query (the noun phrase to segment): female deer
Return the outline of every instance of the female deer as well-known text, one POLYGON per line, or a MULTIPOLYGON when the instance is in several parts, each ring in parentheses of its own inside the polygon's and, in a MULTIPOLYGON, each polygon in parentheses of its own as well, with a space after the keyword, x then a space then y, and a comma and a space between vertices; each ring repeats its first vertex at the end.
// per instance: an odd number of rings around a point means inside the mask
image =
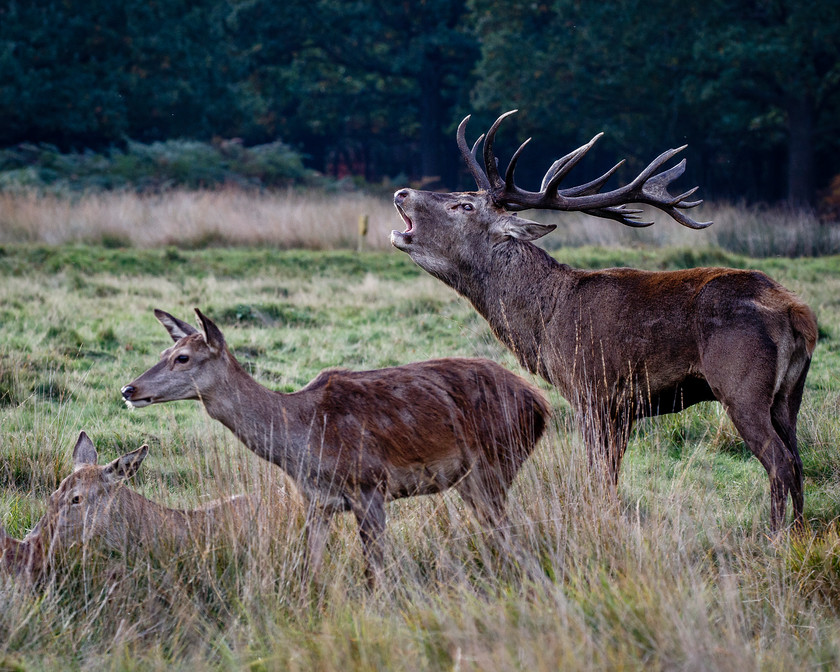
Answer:
POLYGON ((124 485, 138 470, 148 453, 146 445, 115 459, 107 465, 98 465, 98 455, 94 445, 85 432, 81 432, 73 452, 73 472, 62 481, 49 500, 47 511, 32 532, 51 553, 64 550, 74 545, 95 542, 107 549, 122 551, 127 549, 144 550, 171 550, 183 548, 190 543, 203 542, 229 534, 239 537, 258 510, 256 498, 243 495, 217 500, 197 509, 187 510, 172 509, 155 503, 124 485))
POLYGON ((314 573, 319 567, 331 515, 351 510, 358 521, 369 577, 382 566, 381 538, 385 528, 385 501, 438 492, 454 486, 484 524, 497 527, 503 521, 507 490, 543 432, 551 409, 537 388, 492 361, 480 359, 440 359, 377 370, 356 372, 341 369, 325 370, 299 392, 288 394, 272 392, 253 380, 232 355, 219 328, 196 309, 203 332, 163 311, 154 312, 176 344, 163 352, 160 362, 121 390, 129 407, 187 399, 200 400, 211 417, 224 423, 250 450, 281 467, 296 483, 309 504, 307 516, 309 564, 314 573))

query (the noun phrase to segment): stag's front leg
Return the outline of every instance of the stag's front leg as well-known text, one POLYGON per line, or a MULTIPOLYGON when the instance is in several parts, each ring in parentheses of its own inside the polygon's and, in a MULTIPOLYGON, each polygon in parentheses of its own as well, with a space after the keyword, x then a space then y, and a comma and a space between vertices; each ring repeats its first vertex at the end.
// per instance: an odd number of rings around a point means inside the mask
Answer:
POLYGON ((379 489, 360 491, 350 504, 359 526, 359 531, 363 549, 366 565, 365 571, 370 587, 378 583, 384 567, 384 535, 386 524, 386 515, 384 505, 384 495, 379 489))
POLYGON ((590 466, 599 476, 603 485, 615 492, 618 484, 621 463, 628 444, 632 423, 627 414, 607 411, 597 411, 590 408, 578 411, 578 416, 590 466))

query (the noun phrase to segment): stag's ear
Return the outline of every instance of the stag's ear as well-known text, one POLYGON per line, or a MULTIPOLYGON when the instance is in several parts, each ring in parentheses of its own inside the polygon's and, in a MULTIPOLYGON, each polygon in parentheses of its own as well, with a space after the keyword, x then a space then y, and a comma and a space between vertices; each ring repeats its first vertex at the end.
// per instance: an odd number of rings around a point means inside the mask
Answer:
POLYGON ((96 465, 98 460, 98 454, 92 441, 84 431, 81 431, 73 451, 73 467, 75 471, 86 465, 96 465))
POLYGON ((207 317, 196 307, 195 312, 202 325, 204 332, 205 340, 210 348, 218 352, 224 351, 226 343, 223 335, 221 331, 212 320, 207 317))
POLYGON ((545 225, 510 214, 500 217, 493 225, 492 232, 502 236, 507 236, 516 238, 525 241, 530 241, 535 240, 549 233, 555 229, 557 225, 545 225))
POLYGON ((154 312, 155 316, 168 331, 173 341, 177 342, 184 337, 198 332, 193 326, 176 318, 168 313, 161 310, 155 309, 154 312))
POLYGON ((125 481, 135 475, 148 453, 148 445, 143 446, 116 459, 110 463, 104 468, 103 473, 106 479, 111 482, 125 481))

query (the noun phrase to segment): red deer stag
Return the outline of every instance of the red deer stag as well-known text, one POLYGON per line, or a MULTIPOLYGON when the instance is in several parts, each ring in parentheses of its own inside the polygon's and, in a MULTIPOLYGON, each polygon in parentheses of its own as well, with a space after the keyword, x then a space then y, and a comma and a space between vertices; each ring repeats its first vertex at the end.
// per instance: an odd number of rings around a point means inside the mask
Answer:
POLYGON ((560 183, 600 136, 552 164, 538 192, 529 192, 514 184, 514 168, 527 141, 517 148, 502 178, 492 149, 496 133, 507 112, 470 149, 465 139, 466 117, 457 131, 458 146, 478 185, 478 191, 442 194, 400 188, 393 199, 407 229, 391 233, 391 242, 424 269, 466 297, 489 324, 498 339, 514 352, 523 366, 553 383, 575 408, 592 461, 605 463, 610 481, 615 484, 633 421, 637 418, 675 412, 703 400, 720 400, 752 453, 756 455, 770 475, 772 528, 777 531, 784 523, 787 494, 792 496, 795 523, 801 524, 803 515, 802 465, 796 443, 796 419, 817 334, 814 313, 792 293, 760 272, 719 268, 699 268, 669 272, 650 272, 630 269, 580 270, 561 264, 531 242, 556 228, 523 219, 510 212, 532 208, 583 212, 634 226, 647 226, 626 203, 644 203, 662 210, 684 226, 702 229, 711 223, 697 223, 682 211, 701 202, 686 200, 696 188, 674 198, 666 187, 684 172, 685 159, 669 170, 657 171, 683 147, 662 153, 628 185, 601 194, 602 187, 620 164, 592 182, 560 190, 560 183), (475 156, 483 137, 483 168, 475 156))
POLYGON ((383 559, 381 543, 385 527, 385 501, 438 492, 454 486, 482 522, 496 527, 503 523, 507 490, 543 432, 550 410, 539 390, 494 362, 480 359, 440 359, 377 370, 355 372, 343 369, 325 370, 300 391, 288 395, 271 391, 254 381, 232 355, 218 326, 196 309, 203 332, 158 309, 154 313, 176 343, 162 353, 161 361, 121 390, 130 408, 183 399, 201 400, 208 414, 226 426, 253 452, 281 467, 295 482, 307 502, 308 565, 313 574, 318 572, 331 516, 338 512, 352 511, 358 523, 370 581, 381 570, 383 559))

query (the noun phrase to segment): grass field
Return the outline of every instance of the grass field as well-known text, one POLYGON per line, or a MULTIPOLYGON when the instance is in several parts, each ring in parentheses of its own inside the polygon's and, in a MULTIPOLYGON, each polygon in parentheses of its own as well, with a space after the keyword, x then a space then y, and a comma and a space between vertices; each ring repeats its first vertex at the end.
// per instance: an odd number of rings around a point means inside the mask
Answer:
MULTIPOLYGON (((586 267, 625 265, 659 269, 711 264, 760 268, 798 293, 817 311, 820 335, 800 416, 800 444, 805 466, 806 535, 768 539, 769 481, 716 404, 639 424, 625 460, 616 501, 594 486, 566 404, 540 380, 556 411, 552 428, 517 480, 510 501, 513 543, 503 550, 482 534, 455 493, 400 501, 389 506, 388 581, 377 592, 367 592, 356 526, 348 516, 339 517, 331 535, 323 574, 316 580, 300 578, 302 506, 277 469, 256 458, 192 401, 128 411, 120 400, 119 388, 154 363, 170 339, 151 313, 158 307, 194 323, 193 306, 220 323, 234 352, 260 382, 281 392, 299 389, 324 367, 372 368, 449 355, 487 356, 523 373, 470 306, 398 252, 327 250, 355 244, 352 237, 308 251, 270 247, 172 246, 180 230, 176 220, 157 246, 123 238, 82 237, 51 246, 32 228, 5 229, 0 258, 0 515, 9 532, 21 537, 43 513, 47 496, 70 470, 70 454, 79 430, 86 430, 107 460, 148 442, 151 452, 131 487, 168 506, 194 507, 216 497, 252 489, 271 493, 272 514, 249 548, 184 549, 169 560, 157 558, 127 564, 116 555, 67 558, 42 593, 9 579, 0 582, 0 668, 38 669, 541 670, 572 669, 833 669, 840 662, 840 258, 749 258, 715 247, 628 242, 622 247, 581 246, 553 251, 563 262, 586 267)), ((787 235, 767 230, 763 239, 787 235)))

